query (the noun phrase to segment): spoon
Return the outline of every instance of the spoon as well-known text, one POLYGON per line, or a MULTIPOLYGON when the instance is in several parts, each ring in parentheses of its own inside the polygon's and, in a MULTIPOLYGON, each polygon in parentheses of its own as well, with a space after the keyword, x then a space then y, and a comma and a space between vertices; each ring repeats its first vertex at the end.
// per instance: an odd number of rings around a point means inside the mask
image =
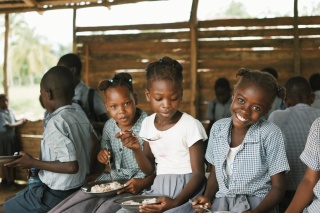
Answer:
POLYGON ((143 137, 138 135, 138 134, 133 133, 132 135, 135 137, 138 137, 146 141, 156 141, 162 138, 160 134, 158 134, 150 138, 143 137))
MULTIPOLYGON (((109 164, 109 172, 111 181, 113 182, 113 180, 111 172, 112 169, 111 168, 110 155, 108 158, 107 164, 109 164)), ((110 151, 110 149, 107 149, 107 151, 110 151)))
MULTIPOLYGON (((201 205, 199 205, 203 207, 199 207, 202 208, 204 211, 204 213, 212 213, 211 210, 210 210, 207 208, 206 208, 201 205)), ((189 203, 193 204, 191 203, 193 202, 192 199, 189 199, 189 203)))

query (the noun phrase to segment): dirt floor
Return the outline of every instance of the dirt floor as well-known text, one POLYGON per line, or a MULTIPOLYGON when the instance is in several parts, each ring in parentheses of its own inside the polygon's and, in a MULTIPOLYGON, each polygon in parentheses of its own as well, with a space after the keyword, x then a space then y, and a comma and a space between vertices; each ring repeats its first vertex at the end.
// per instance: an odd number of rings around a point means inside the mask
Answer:
POLYGON ((25 188, 27 186, 25 181, 16 181, 16 183, 14 187, 12 187, 0 186, 0 204, 1 204, 9 197, 14 195, 18 192, 25 188))

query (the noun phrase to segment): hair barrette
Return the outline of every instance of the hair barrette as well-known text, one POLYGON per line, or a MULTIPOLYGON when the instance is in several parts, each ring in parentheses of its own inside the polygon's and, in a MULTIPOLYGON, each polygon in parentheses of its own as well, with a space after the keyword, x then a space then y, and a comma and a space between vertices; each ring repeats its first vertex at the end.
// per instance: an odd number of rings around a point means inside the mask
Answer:
POLYGON ((278 88, 277 86, 277 92, 280 92, 283 88, 279 86, 278 88))
POLYGON ((161 59, 160 58, 159 63, 162 63, 164 61, 161 59))
POLYGON ((109 79, 109 82, 113 83, 114 80, 113 79, 109 79))
POLYGON ((245 69, 245 73, 250 72, 250 69, 246 68, 245 69))

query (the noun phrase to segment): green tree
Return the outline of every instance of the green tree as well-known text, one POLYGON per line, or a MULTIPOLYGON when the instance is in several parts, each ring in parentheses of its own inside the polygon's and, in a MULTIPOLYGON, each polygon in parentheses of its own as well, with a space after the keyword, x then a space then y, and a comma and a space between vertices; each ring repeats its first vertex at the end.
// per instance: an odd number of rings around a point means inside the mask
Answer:
POLYGON ((228 5, 230 6, 226 9, 225 14, 226 15, 229 17, 234 18, 251 18, 249 14, 247 13, 246 8, 244 4, 240 2, 233 1, 228 5))

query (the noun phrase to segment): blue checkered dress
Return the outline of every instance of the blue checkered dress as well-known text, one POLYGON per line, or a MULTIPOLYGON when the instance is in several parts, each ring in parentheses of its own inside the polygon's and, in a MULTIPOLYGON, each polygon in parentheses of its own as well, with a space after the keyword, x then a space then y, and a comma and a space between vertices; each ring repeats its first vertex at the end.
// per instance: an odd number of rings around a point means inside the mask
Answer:
MULTIPOLYGON (((103 132, 101 143, 101 148, 106 148, 111 150, 113 158, 113 162, 111 172, 113 179, 126 179, 128 180, 132 178, 142 178, 146 176, 140 169, 136 161, 134 154, 131 149, 129 149, 123 146, 120 139, 115 138, 115 135, 121 131, 117 125, 114 119, 110 118, 106 123, 104 127, 103 132)), ((140 111, 141 115, 137 121, 132 128, 135 133, 139 133, 141 128, 141 124, 144 119, 148 115, 143 111, 137 108, 137 112, 140 111)), ((96 179, 96 181, 106 180, 110 180, 110 174, 103 173, 101 176, 96 179)), ((141 147, 143 147, 143 140, 139 139, 141 147)))
POLYGON ((274 124, 268 121, 261 119, 249 128, 237 154, 234 159, 233 172, 228 184, 228 176, 226 173, 226 161, 230 146, 230 131, 232 122, 232 118, 226 118, 218 121, 214 124, 211 130, 207 151, 205 156, 208 162, 215 166, 216 174, 219 187, 216 197, 234 197, 237 195, 242 194, 251 196, 264 197, 267 195, 271 188, 272 183, 270 177, 281 172, 290 170, 285 150, 284 137, 280 129, 274 124))
MULTIPOLYGON (((313 170, 318 171, 320 171, 320 118, 317 118, 313 124, 312 125, 309 134, 306 145, 304 150, 300 156, 300 158, 307 166, 313 170)), ((320 179, 315 186, 313 190, 314 194, 315 194, 315 198, 309 207, 307 208, 308 212, 313 213, 319 213, 320 209, 320 179)))

